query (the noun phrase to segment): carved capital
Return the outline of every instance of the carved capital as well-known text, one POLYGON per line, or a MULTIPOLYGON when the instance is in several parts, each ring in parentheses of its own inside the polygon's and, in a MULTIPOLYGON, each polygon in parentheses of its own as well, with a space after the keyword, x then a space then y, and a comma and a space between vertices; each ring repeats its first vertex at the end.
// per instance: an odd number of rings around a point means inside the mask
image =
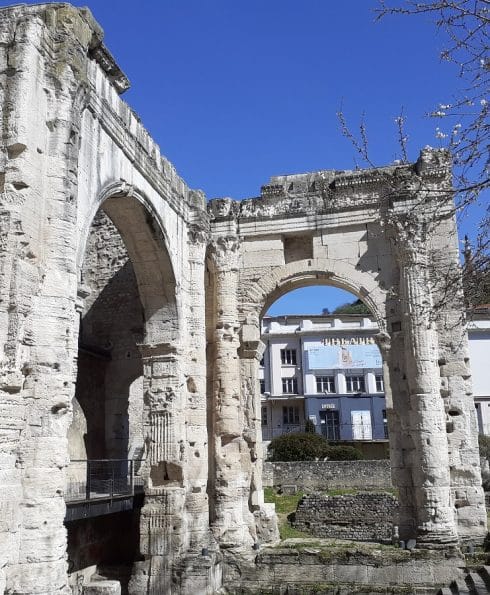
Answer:
POLYGON ((206 244, 209 240, 210 235, 209 231, 202 226, 198 224, 191 224, 188 229, 188 234, 189 240, 193 245, 206 244))
POLYGON ((400 214, 392 212, 388 217, 387 224, 391 229, 392 241, 399 260, 400 264, 404 265, 411 264, 422 264, 426 262, 427 252, 427 240, 428 223, 424 218, 414 213, 406 213, 400 214))
POLYGON ((146 391, 144 395, 144 403, 149 407, 152 412, 164 411, 173 407, 173 403, 177 398, 177 394, 173 387, 167 386, 164 388, 158 388, 146 391))
POLYGON ((229 235, 227 236, 220 236, 213 239, 210 245, 210 256, 217 270, 225 271, 228 270, 238 270, 238 266, 240 242, 239 236, 229 235))

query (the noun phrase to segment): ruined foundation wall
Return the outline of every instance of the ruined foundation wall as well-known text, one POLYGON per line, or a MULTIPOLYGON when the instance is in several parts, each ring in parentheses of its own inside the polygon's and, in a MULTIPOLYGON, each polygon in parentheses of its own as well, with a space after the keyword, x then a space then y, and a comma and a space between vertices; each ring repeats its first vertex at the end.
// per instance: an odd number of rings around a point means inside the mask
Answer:
POLYGON ((388 544, 392 543, 396 521, 398 503, 396 498, 391 494, 373 493, 361 493, 353 495, 327 496, 320 494, 313 494, 305 496, 301 499, 294 514, 293 527, 301 531, 305 531, 316 537, 331 539, 344 539, 356 541, 378 542, 388 544))
POLYGON ((319 490, 326 490, 334 488, 392 488, 390 460, 362 461, 309 461, 287 462, 264 462, 263 480, 264 486, 279 487, 286 485, 295 485, 300 491, 319 490))
POLYGON ((360 544, 347 550, 343 544, 336 546, 332 544, 326 546, 316 543, 302 547, 265 548, 255 556, 241 559, 226 555, 223 566, 223 580, 225 592, 234 595, 251 595, 262 592, 286 593, 291 592, 310 594, 321 592, 348 593, 383 593, 395 595, 405 592, 432 594, 439 587, 447 586, 451 581, 463 577, 464 559, 455 553, 392 549, 360 544))

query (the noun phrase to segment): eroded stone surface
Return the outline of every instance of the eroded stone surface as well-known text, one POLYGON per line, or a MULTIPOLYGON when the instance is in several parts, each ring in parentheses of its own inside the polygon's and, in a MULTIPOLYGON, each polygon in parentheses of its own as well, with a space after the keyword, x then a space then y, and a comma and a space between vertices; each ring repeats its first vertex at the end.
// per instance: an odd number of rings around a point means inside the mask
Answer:
POLYGON ((370 307, 382 331, 378 341, 383 352, 393 481, 400 493, 401 538, 417 537, 430 548, 483 537, 486 527, 465 329, 461 319, 461 296, 457 290, 437 308, 445 291, 438 272, 458 267, 456 228, 447 202, 440 204, 431 197, 447 191, 451 173, 444 151, 424 150, 416 164, 356 172, 325 171, 272 178, 259 197, 239 202, 224 198, 206 203, 202 192, 190 190, 119 95, 128 82, 102 43, 102 31, 88 11, 62 3, 8 7, 0 11, 0 101, 2 107, 0 165, 0 420, 0 585, 7 593, 68 593, 72 560, 67 560, 64 496, 70 481, 69 457, 129 457, 137 459, 137 475, 144 484, 145 497, 138 523, 140 536, 128 586, 132 593, 214 592, 221 582, 220 549, 250 549, 254 542, 278 539, 274 516, 262 497, 258 366, 263 351, 258 322, 270 303, 287 291, 308 284, 332 284, 354 292, 370 307))

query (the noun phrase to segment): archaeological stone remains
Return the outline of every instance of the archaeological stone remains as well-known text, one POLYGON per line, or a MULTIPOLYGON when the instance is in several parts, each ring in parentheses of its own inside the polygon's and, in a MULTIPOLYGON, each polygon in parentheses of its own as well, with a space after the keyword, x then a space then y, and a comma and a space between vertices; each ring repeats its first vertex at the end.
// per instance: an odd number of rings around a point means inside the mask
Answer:
POLYGON ((93 582, 99 573, 115 594, 121 585, 131 594, 215 593, 223 581, 222 556, 237 556, 278 539, 274 508, 263 502, 258 369, 263 349, 258 321, 275 299, 292 289, 317 283, 351 290, 369 306, 381 330, 377 340, 383 354, 393 482, 399 493, 398 531, 401 539, 416 539, 418 547, 436 549, 484 539, 486 516, 480 473, 466 334, 461 315, 461 294, 457 280, 448 292, 442 281, 458 268, 458 244, 449 195, 451 172, 446 153, 425 148, 416 163, 363 171, 328 171, 273 177, 258 197, 245 200, 218 199, 207 202, 202 192, 188 188, 121 97, 129 83, 102 42, 103 32, 88 10, 64 4, 18 5, 0 10, 1 107, 0 284, 1 345, 0 379, 0 594, 55 594, 101 592, 93 582))

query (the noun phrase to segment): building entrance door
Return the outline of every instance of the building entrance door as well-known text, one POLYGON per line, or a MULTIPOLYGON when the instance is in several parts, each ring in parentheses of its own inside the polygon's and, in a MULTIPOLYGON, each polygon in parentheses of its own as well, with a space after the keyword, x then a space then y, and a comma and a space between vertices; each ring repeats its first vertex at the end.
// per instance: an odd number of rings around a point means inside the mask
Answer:
POLYGON ((335 441, 340 439, 340 431, 339 412, 335 410, 327 410, 325 411, 320 411, 321 429, 323 434, 327 440, 331 440, 335 441))

